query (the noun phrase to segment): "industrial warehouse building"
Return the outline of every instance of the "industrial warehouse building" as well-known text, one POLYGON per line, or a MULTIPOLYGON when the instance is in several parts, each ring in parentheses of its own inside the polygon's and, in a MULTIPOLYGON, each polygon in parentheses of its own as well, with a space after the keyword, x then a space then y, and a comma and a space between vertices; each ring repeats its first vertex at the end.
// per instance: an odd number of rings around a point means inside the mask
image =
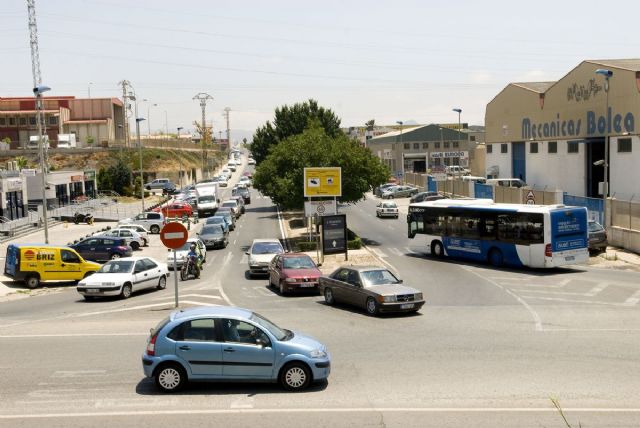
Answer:
POLYGON ((511 83, 487 105, 485 121, 486 131, 486 175, 501 178, 521 178, 531 186, 559 189, 577 196, 601 197, 604 179, 605 140, 609 137, 609 180, 610 195, 626 199, 640 196, 640 145, 635 121, 640 115, 640 59, 584 61, 557 82, 541 82, 511 83), (613 72, 609 80, 609 92, 605 90, 605 76, 595 73, 599 68, 613 72))

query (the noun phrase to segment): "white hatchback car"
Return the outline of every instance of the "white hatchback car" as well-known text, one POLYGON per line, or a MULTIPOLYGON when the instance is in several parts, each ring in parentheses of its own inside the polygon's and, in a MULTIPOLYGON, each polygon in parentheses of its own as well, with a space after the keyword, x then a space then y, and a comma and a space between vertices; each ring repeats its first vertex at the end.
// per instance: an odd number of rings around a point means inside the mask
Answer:
POLYGON ((140 234, 133 230, 128 228, 122 228, 118 227, 104 232, 100 232, 94 236, 101 236, 114 238, 115 237, 121 238, 125 240, 127 245, 131 246, 131 248, 135 251, 146 244, 147 241, 143 238, 140 234))
POLYGON ((383 217, 393 217, 397 219, 399 215, 398 205, 394 202, 390 201, 389 202, 385 201, 386 202, 381 202, 377 204, 376 209, 376 215, 378 218, 383 217))
POLYGON ((166 265, 148 257, 129 257, 110 261, 104 264, 96 273, 85 278, 78 283, 77 290, 88 301, 95 297, 118 296, 127 299, 133 292, 148 288, 156 288, 161 290, 166 288, 166 281, 170 274, 166 265))
POLYGON ((269 265, 274 257, 278 254, 281 254, 285 252, 283 247, 278 239, 254 239, 250 248, 246 253, 249 257, 248 258, 249 276, 252 276, 256 274, 268 274, 269 265))
POLYGON ((134 231, 138 233, 144 240, 144 246, 147 246, 149 243, 149 231, 141 225, 135 224, 121 224, 123 225, 118 225, 117 229, 129 229, 134 231))

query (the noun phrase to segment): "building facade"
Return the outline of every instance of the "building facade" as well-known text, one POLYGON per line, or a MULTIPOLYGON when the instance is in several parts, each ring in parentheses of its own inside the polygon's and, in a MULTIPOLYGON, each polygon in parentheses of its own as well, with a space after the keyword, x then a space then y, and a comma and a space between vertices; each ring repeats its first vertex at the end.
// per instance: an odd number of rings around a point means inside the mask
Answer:
MULTIPOLYGON (((58 134, 75 134, 78 146, 83 147, 89 144, 102 144, 124 139, 123 116, 123 104, 118 98, 102 98, 80 99, 70 96, 65 97, 43 97, 44 121, 43 135, 48 136, 52 149, 57 146, 58 134)), ((8 138, 11 149, 27 148, 30 137, 38 135, 34 97, 0 98, 0 141, 8 138)))
POLYGON ((605 141, 609 139, 608 178, 610 193, 624 199, 640 193, 640 143, 635 120, 640 117, 640 59, 622 60, 584 61, 557 82, 539 82, 511 83, 487 105, 485 122, 486 128, 486 175, 501 178, 521 178, 531 186, 559 189, 577 196, 601 197, 603 193, 605 152, 605 141), (612 71, 607 91, 605 77, 595 72, 599 69, 612 71))
MULTIPOLYGON (((54 171, 47 173, 46 179, 47 185, 45 192, 48 207, 52 208, 64 206, 68 205, 77 200, 81 200, 85 198, 95 198, 97 193, 96 170, 74 170, 72 171, 54 171)), ((28 202, 30 206, 42 205, 42 176, 39 171, 33 175, 26 177, 27 187, 28 202)))

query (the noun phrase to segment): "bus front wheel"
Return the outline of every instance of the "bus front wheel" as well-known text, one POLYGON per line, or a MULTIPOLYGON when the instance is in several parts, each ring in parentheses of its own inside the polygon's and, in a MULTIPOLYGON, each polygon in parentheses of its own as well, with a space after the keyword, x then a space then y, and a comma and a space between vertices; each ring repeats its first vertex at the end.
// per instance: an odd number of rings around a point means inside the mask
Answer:
POLYGON ((490 264, 496 267, 499 267, 503 265, 503 256, 502 251, 496 248, 492 248, 489 254, 489 260, 490 264))
POLYGON ((444 249, 442 243, 439 241, 435 241, 431 243, 431 255, 435 257, 443 257, 444 255, 444 249))

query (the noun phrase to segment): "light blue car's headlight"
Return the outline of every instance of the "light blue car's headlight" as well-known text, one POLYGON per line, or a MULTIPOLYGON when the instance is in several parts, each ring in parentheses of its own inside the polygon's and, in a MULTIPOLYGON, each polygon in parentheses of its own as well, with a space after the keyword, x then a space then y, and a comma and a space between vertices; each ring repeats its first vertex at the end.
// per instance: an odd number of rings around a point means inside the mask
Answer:
POLYGON ((313 358, 324 358, 327 356, 326 352, 323 351, 319 349, 315 349, 310 352, 310 356, 313 358))

